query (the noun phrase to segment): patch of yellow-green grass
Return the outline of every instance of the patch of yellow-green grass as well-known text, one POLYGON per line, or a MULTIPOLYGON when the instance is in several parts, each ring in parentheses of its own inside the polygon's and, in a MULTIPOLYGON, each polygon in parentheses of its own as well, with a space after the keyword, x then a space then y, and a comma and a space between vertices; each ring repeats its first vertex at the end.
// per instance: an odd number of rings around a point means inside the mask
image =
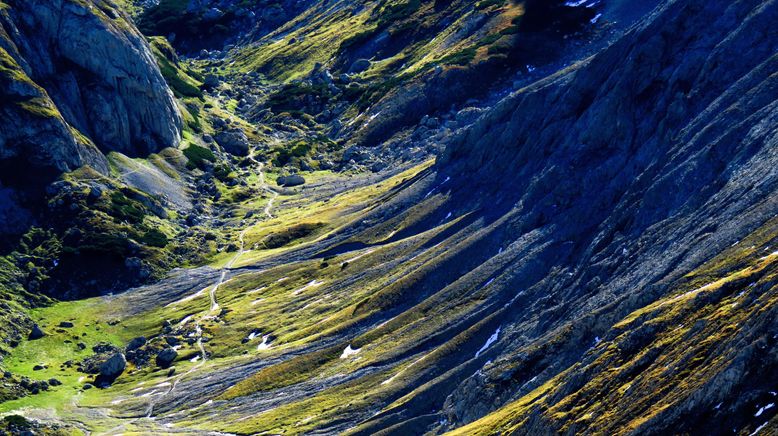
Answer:
POLYGON ((16 103, 19 107, 28 113, 41 118, 61 118, 61 115, 55 105, 48 98, 38 97, 16 103))
MULTIPOLYGON (((372 10, 372 5, 370 4, 356 15, 352 16, 345 10, 322 11, 313 7, 266 38, 269 42, 265 44, 243 48, 235 56, 236 64, 235 68, 240 71, 262 71, 270 78, 284 82, 303 77, 310 73, 316 63, 325 64, 336 55, 341 43, 350 37, 369 27, 366 23, 372 10), (284 35, 278 38, 274 35, 284 35)), ((333 7, 340 7, 336 2, 333 7)))
MULTIPOLYGON (((382 181, 350 190, 332 197, 314 201, 306 201, 302 195, 297 208, 284 207, 284 203, 288 203, 293 200, 284 196, 279 196, 274 203, 273 218, 262 221, 248 229, 245 235, 245 246, 253 251, 244 254, 234 263, 235 267, 249 265, 269 256, 278 254, 289 248, 301 243, 310 243, 325 238, 334 230, 356 219, 381 204, 381 196, 385 195, 408 179, 430 166, 434 161, 428 161, 382 181), (270 234, 287 231, 291 226, 322 223, 326 225, 315 233, 314 237, 301 239, 290 245, 270 250, 252 250, 256 246, 261 246, 262 241, 270 234)), ((325 173, 319 176, 323 178, 330 176, 325 173)))
POLYGON ((324 422, 333 422, 353 411, 368 408, 382 398, 387 396, 388 388, 381 385, 381 381, 387 376, 383 373, 377 373, 324 391, 309 398, 266 411, 246 420, 225 420, 223 425, 219 429, 223 431, 242 433, 262 433, 279 434, 286 433, 303 434, 314 430, 324 422))
POLYGON ((679 290, 631 313, 615 324, 612 331, 614 339, 594 347, 592 358, 576 364, 561 372, 548 383, 516 401, 469 425, 456 430, 452 434, 486 434, 524 432, 528 419, 543 419, 549 428, 562 433, 573 431, 601 434, 625 434, 640 433, 644 426, 662 419, 667 410, 674 410, 730 368, 735 360, 742 342, 749 333, 749 324, 755 323, 778 307, 778 287, 774 284, 778 273, 778 255, 769 250, 778 235, 778 220, 773 219, 738 244, 727 249, 685 277, 678 286, 679 290), (586 373, 585 382, 579 386, 569 380, 586 373), (576 389, 561 389, 569 381, 576 389))
MULTIPOLYGON (((383 247, 362 250, 315 262, 307 262, 259 274, 246 274, 237 278, 226 286, 222 293, 223 306, 233 310, 229 315, 232 324, 254 328, 275 337, 274 347, 285 347, 304 344, 349 328, 372 312, 355 315, 355 308, 362 301, 397 283, 404 288, 402 278, 440 256, 440 247, 427 250, 421 255, 414 255, 415 261, 390 270, 375 267, 397 259, 408 258, 426 242, 446 227, 442 227, 408 241, 396 242, 383 247), (346 288, 341 285, 354 274, 362 276, 361 282, 346 288)), ((436 331, 479 304, 486 294, 486 290, 464 286, 442 290, 410 310, 372 330, 352 340, 350 344, 343 343, 266 368, 233 386, 223 396, 226 400, 260 390, 272 389, 300 382, 315 376, 323 376, 352 371, 399 355, 422 342, 436 331), (340 359, 341 354, 348 344, 360 349, 359 359, 340 359)), ((244 329, 241 337, 248 333, 248 329, 244 329)))
MULTIPOLYGON (((56 378, 63 382, 62 386, 54 387, 39 394, 0 404, 0 413, 9 412, 27 407, 43 407, 57 410, 70 404, 72 398, 84 383, 92 378, 76 371, 75 367, 63 369, 59 367, 66 361, 79 361, 93 354, 91 347, 100 342, 108 342, 121 347, 134 337, 151 334, 157 326, 154 319, 142 317, 118 319, 122 309, 110 301, 100 298, 93 298, 85 300, 57 303, 48 307, 30 310, 30 315, 47 334, 43 338, 35 340, 25 340, 4 359, 3 367, 15 374, 27 376, 36 380, 45 380, 56 378), (71 328, 60 328, 59 323, 67 320, 75 325, 71 328), (37 365, 45 365, 45 369, 36 371, 32 369, 37 365), (79 349, 78 342, 86 345, 84 350, 79 349)), ((91 395, 87 390, 83 395, 91 395)))

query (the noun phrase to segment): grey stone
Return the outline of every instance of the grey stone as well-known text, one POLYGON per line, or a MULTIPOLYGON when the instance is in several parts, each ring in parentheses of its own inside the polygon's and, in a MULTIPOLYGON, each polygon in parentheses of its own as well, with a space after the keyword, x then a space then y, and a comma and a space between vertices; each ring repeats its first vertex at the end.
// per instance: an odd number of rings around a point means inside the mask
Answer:
POLYGON ((39 339, 45 336, 45 334, 41 328, 36 324, 34 324, 28 336, 29 340, 34 340, 39 339))
POLYGON ((121 374, 124 370, 126 366, 126 359, 123 353, 115 353, 104 362, 100 366, 99 370, 99 374, 106 379, 113 380, 121 374))
POLYGON ((348 73, 359 73, 364 71, 368 69, 371 65, 370 60, 366 59, 358 59, 352 63, 352 64, 349 68, 348 73))
POLYGON ((178 355, 177 351, 172 348, 165 348, 157 354, 156 359, 156 364, 162 368, 166 368, 170 366, 174 362, 178 355))
POLYGON ((303 176, 296 174, 286 176, 278 177, 276 182, 279 186, 290 187, 302 185, 306 183, 306 182, 303 176))
POLYGON ((235 128, 219 133, 214 138, 219 145, 224 148, 224 150, 231 154, 238 156, 247 156, 249 152, 249 142, 247 136, 241 129, 235 128))

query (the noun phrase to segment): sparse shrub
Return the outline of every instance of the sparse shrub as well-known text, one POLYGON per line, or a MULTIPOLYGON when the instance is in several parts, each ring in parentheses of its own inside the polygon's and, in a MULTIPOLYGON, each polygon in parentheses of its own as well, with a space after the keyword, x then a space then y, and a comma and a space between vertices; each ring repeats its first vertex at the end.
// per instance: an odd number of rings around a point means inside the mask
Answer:
POLYGON ((116 191, 111 194, 111 207, 109 213, 110 215, 119 220, 125 220, 132 223, 138 223, 142 221, 145 216, 145 212, 143 206, 139 203, 128 198, 123 193, 116 191))
POLYGON ((229 178, 230 172, 230 168, 226 165, 219 165, 214 168, 214 169, 213 173, 215 178, 223 182, 226 182, 230 177, 229 178))
POLYGON ((199 146, 194 144, 190 144, 187 148, 183 150, 183 153, 187 158, 192 167, 203 168, 206 162, 213 162, 216 160, 215 156, 212 151, 204 147, 199 146))
POLYGON ((164 233, 157 229, 152 228, 146 231, 142 236, 140 241, 146 245, 160 248, 164 248, 168 243, 168 238, 164 233))
POLYGON ((293 241, 310 235, 325 225, 322 223, 303 223, 288 228, 281 232, 272 233, 263 239, 262 243, 263 247, 267 249, 279 248, 288 244, 293 241))

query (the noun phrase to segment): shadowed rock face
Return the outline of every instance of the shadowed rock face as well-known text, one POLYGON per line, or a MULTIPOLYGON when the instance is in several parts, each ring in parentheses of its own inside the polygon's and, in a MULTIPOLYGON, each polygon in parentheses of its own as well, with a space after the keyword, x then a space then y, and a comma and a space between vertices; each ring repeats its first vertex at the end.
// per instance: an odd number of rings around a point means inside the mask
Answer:
MULTIPOLYGON (((587 430, 612 434, 631 425, 647 433, 661 432, 683 423, 688 431, 715 431, 706 423, 685 421, 724 401, 730 409, 719 418, 737 428, 749 425, 748 401, 775 382, 770 369, 777 362, 772 352, 749 373, 737 368, 707 366, 689 371, 708 371, 708 384, 684 386, 674 391, 651 378, 648 361, 624 365, 640 351, 656 347, 655 334, 696 320, 704 326, 702 311, 673 325, 657 315, 650 329, 642 325, 628 340, 619 336, 626 328, 607 328, 624 315, 683 286, 685 275, 760 227, 775 215, 778 184, 775 123, 778 119, 776 3, 767 1, 730 2, 685 0, 668 2, 615 44, 583 64, 531 86, 505 100, 447 148, 439 167, 446 174, 469 174, 468 185, 456 189, 464 199, 471 192, 488 192, 498 202, 481 202, 483 208, 513 207, 512 227, 520 233, 543 230, 546 246, 540 255, 523 258, 540 280, 516 277, 513 282, 519 300, 505 319, 511 325, 489 364, 465 380, 447 398, 444 408, 450 426, 471 422, 530 392, 554 376, 558 376, 534 406, 524 404, 495 417, 499 429, 528 434, 587 430), (621 354, 615 358, 606 345, 588 353, 604 339, 613 339, 621 354), (640 386, 621 399, 613 392, 628 381, 640 386), (612 384, 604 387, 595 383, 598 377, 612 384), (637 424, 640 414, 655 418, 637 424)), ((772 334, 769 320, 774 309, 765 307, 760 315, 751 315, 749 332, 715 339, 719 351, 733 362, 754 361, 753 348, 739 349, 736 343, 754 344, 772 334)), ((691 365, 680 351, 662 350, 667 361, 682 362, 662 376, 671 381, 691 365)), ((702 341, 705 334, 695 331, 683 340, 702 341)), ((725 296, 717 296, 704 303, 715 305, 725 296)), ((776 292, 768 286, 758 292, 776 292)))
POLYGON ((129 155, 143 155, 177 143, 180 137, 182 121, 172 95, 165 83, 144 39, 124 15, 102 0, 86 2, 71 0, 8 0, 0 16, 0 48, 4 49, 3 62, 9 65, 3 78, 2 130, 0 134, 0 157, 23 156, 22 160, 61 171, 87 164, 104 171, 107 167, 104 159, 89 141, 103 151, 117 150, 129 155))

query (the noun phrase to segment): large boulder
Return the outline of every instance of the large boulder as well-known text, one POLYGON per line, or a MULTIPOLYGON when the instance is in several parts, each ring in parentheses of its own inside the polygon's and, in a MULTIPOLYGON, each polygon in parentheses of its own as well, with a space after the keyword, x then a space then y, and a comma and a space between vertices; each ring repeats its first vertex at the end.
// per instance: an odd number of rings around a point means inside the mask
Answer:
POLYGON ((353 62, 348 71, 348 73, 359 73, 364 71, 368 69, 371 65, 370 60, 366 59, 358 59, 353 62))
POLYGON ((116 353, 112 355, 100 365, 99 372, 100 377, 108 381, 113 381, 123 372, 126 367, 126 359, 123 353, 116 353))
POLYGON ((45 334, 41 328, 36 324, 34 324, 30 332, 28 337, 30 340, 34 340, 39 339, 45 336, 45 334))
POLYGON ((135 338, 131 340, 125 348, 125 351, 129 352, 137 349, 141 347, 146 344, 147 340, 145 337, 141 336, 135 338))
POLYGON ((238 156, 247 156, 249 152, 249 141, 245 133, 241 129, 235 128, 218 133, 215 137, 216 142, 229 153, 238 156))
POLYGON ((296 174, 291 175, 278 177, 276 182, 279 186, 288 187, 292 187, 302 185, 306 182, 303 176, 296 174))
POLYGON ((156 364, 162 368, 166 368, 170 366, 175 360, 179 356, 176 350, 172 348, 166 348, 159 352, 156 358, 156 364))

